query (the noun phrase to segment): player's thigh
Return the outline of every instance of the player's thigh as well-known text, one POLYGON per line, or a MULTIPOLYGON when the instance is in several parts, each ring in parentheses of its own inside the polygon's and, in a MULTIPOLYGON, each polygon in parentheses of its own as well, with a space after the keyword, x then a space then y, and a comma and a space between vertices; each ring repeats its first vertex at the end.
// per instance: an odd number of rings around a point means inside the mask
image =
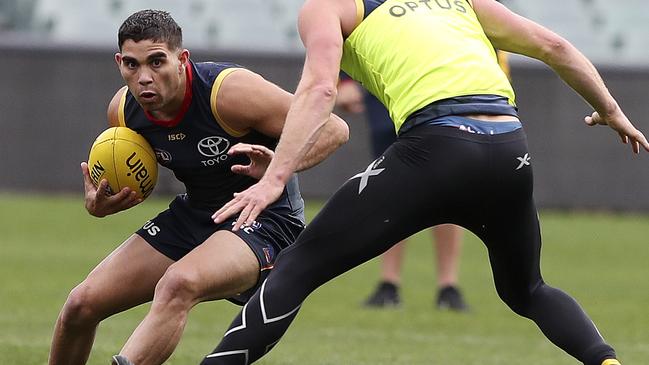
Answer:
POLYGON ((506 297, 522 295, 527 293, 541 281, 540 266, 540 258, 541 238, 537 214, 531 199, 529 205, 523 209, 517 209, 514 205, 508 209, 508 213, 488 224, 488 232, 482 237, 488 249, 489 257, 496 287, 500 295, 506 297))
POLYGON ((133 234, 91 271, 87 278, 74 290, 81 290, 84 300, 92 304, 95 310, 108 314, 115 313, 151 300, 153 295, 156 284, 173 261, 155 249, 137 234, 133 234))
POLYGON ((404 194, 398 183, 408 169, 399 169, 397 164, 386 158, 380 166, 371 165, 364 172, 349 180, 334 194, 294 243, 280 254, 274 271, 280 271, 283 279, 291 283, 298 280, 309 281, 309 287, 320 285, 336 276, 381 254, 400 241, 425 228, 430 217, 421 217, 417 207, 423 203, 416 196, 404 194), (388 173, 393 168, 396 173, 388 173))
POLYGON ((198 301, 211 300, 229 298, 243 292, 257 284, 260 273, 260 265, 257 257, 249 246, 238 236, 229 230, 220 230, 211 235, 208 239, 170 267, 163 280, 176 278, 192 286, 192 290, 198 301))

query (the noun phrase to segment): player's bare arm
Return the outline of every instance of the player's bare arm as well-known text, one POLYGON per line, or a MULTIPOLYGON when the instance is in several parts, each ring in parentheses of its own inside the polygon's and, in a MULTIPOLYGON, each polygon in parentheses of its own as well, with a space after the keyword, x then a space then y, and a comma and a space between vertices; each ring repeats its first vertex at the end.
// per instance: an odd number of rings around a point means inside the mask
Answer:
POLYGON ((218 223, 239 212, 239 216, 233 228, 236 232, 243 224, 251 224, 262 210, 280 196, 285 184, 293 173, 297 170, 300 162, 315 143, 324 126, 328 120, 335 103, 340 60, 342 55, 343 33, 341 23, 346 10, 350 17, 355 17, 355 3, 351 1, 327 1, 311 0, 306 2, 301 11, 298 21, 298 28, 303 42, 306 48, 306 57, 302 76, 293 99, 275 155, 262 179, 256 184, 238 194, 214 214, 213 219, 218 223))
MULTIPOLYGON (((227 76, 223 81, 217 99, 217 107, 219 115, 223 121, 235 130, 242 131, 253 129, 266 135, 279 138, 281 134, 292 99, 293 95, 255 73, 241 68, 227 76)), ((345 122, 334 114, 330 114, 329 118, 324 125, 320 134, 312 147, 299 163, 297 171, 301 171, 312 167, 322 161, 348 140, 349 131, 345 122)), ((231 153, 236 153, 240 149, 234 149, 231 153)))
POLYGON ((638 153, 641 147, 649 152, 649 143, 643 134, 632 125, 606 87, 601 77, 591 62, 569 42, 560 36, 544 27, 530 20, 513 13, 504 6, 493 0, 473 0, 474 9, 487 35, 496 48, 520 54, 540 60, 549 66, 571 87, 589 103, 596 110, 592 115, 585 118, 585 122, 589 125, 608 125, 620 135, 623 143, 631 143, 634 152, 638 153))
MULTIPOLYGON (((127 187, 112 195, 107 195, 108 183, 106 179, 102 179, 96 188, 93 184, 89 174, 89 170, 87 162, 81 162, 81 168, 84 180, 85 200, 85 207, 90 214, 97 217, 102 217, 128 209, 140 203, 143 200, 136 197, 136 192, 127 187)), ((109 104, 107 115, 108 123, 109 127, 119 126, 118 117, 118 112, 119 102, 124 92, 126 92, 126 87, 122 87, 114 96, 109 104)))

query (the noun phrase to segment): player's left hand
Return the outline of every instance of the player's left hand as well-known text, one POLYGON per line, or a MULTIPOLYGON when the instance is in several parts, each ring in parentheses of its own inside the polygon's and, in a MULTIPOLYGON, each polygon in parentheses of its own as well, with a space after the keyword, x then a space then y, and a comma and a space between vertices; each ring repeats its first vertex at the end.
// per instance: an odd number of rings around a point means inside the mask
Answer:
POLYGON ((227 203, 212 215, 212 219, 218 224, 239 212, 240 214, 232 228, 232 231, 237 231, 240 227, 251 225, 256 219, 261 212, 280 197, 284 189, 284 184, 277 182, 273 183, 268 179, 262 179, 244 191, 239 193, 235 193, 233 199, 227 203))
POLYGON ((601 125, 607 125, 618 133, 621 139, 622 143, 626 144, 630 143, 634 153, 639 153, 641 148, 643 148, 649 152, 649 143, 643 133, 636 129, 621 110, 618 110, 617 112, 609 116, 604 117, 597 112, 593 112, 591 116, 586 116, 584 120, 586 124, 590 126, 601 125))
POLYGON ((274 155, 274 152, 268 148, 262 145, 258 145, 243 143, 238 143, 231 148, 228 152, 229 155, 245 154, 252 161, 247 165, 233 165, 230 170, 235 173, 249 176, 258 180, 261 179, 264 174, 274 155))
POLYGON ((111 195, 108 194, 108 182, 105 178, 100 181, 99 186, 95 187, 91 179, 87 161, 80 164, 84 180, 85 198, 85 206, 90 215, 101 218, 130 208, 142 202, 142 198, 137 198, 136 193, 128 187, 124 187, 121 191, 111 195))

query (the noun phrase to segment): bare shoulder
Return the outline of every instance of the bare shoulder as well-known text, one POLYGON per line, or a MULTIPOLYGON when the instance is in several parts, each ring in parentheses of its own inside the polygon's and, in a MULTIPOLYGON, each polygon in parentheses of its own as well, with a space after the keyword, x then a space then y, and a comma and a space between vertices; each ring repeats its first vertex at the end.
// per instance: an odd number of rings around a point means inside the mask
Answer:
POLYGON ((494 0, 473 0, 474 8, 479 21, 487 36, 495 47, 502 50, 525 55, 531 57, 543 60, 548 48, 554 45, 566 43, 564 39, 555 33, 531 20, 517 14, 511 11, 505 6, 494 0))
POLYGON ((248 93, 254 90, 255 85, 264 79, 258 74, 250 70, 243 68, 237 68, 223 79, 218 92, 219 99, 223 98, 222 100, 234 99, 242 93, 248 93))
POLYGON ((245 69, 238 69, 232 72, 223 80, 217 93, 216 106, 218 116, 221 122, 236 131, 244 132, 250 129, 258 130, 272 136, 278 135, 281 131, 283 120, 290 106, 292 95, 278 86, 252 71, 245 69))
POLYGON ((247 129, 246 123, 242 123, 243 117, 248 111, 246 107, 251 101, 256 99, 261 92, 260 86, 265 80, 258 74, 245 68, 241 68, 229 73, 222 81, 217 91, 216 108, 221 119, 235 129, 247 129))
POLYGON ((111 100, 108 106, 107 115, 108 122, 109 126, 114 127, 120 125, 119 118, 119 111, 122 99, 125 95, 127 91, 127 86, 124 86, 117 91, 111 100))

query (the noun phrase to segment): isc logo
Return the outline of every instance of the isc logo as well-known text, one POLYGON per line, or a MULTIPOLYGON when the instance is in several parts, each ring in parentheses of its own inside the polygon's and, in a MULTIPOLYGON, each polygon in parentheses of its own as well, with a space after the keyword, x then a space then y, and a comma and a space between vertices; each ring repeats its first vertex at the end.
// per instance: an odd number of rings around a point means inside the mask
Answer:
POLYGON ((183 133, 178 133, 174 134, 169 134, 168 136, 168 140, 171 141, 181 141, 185 139, 186 137, 187 136, 183 133))

